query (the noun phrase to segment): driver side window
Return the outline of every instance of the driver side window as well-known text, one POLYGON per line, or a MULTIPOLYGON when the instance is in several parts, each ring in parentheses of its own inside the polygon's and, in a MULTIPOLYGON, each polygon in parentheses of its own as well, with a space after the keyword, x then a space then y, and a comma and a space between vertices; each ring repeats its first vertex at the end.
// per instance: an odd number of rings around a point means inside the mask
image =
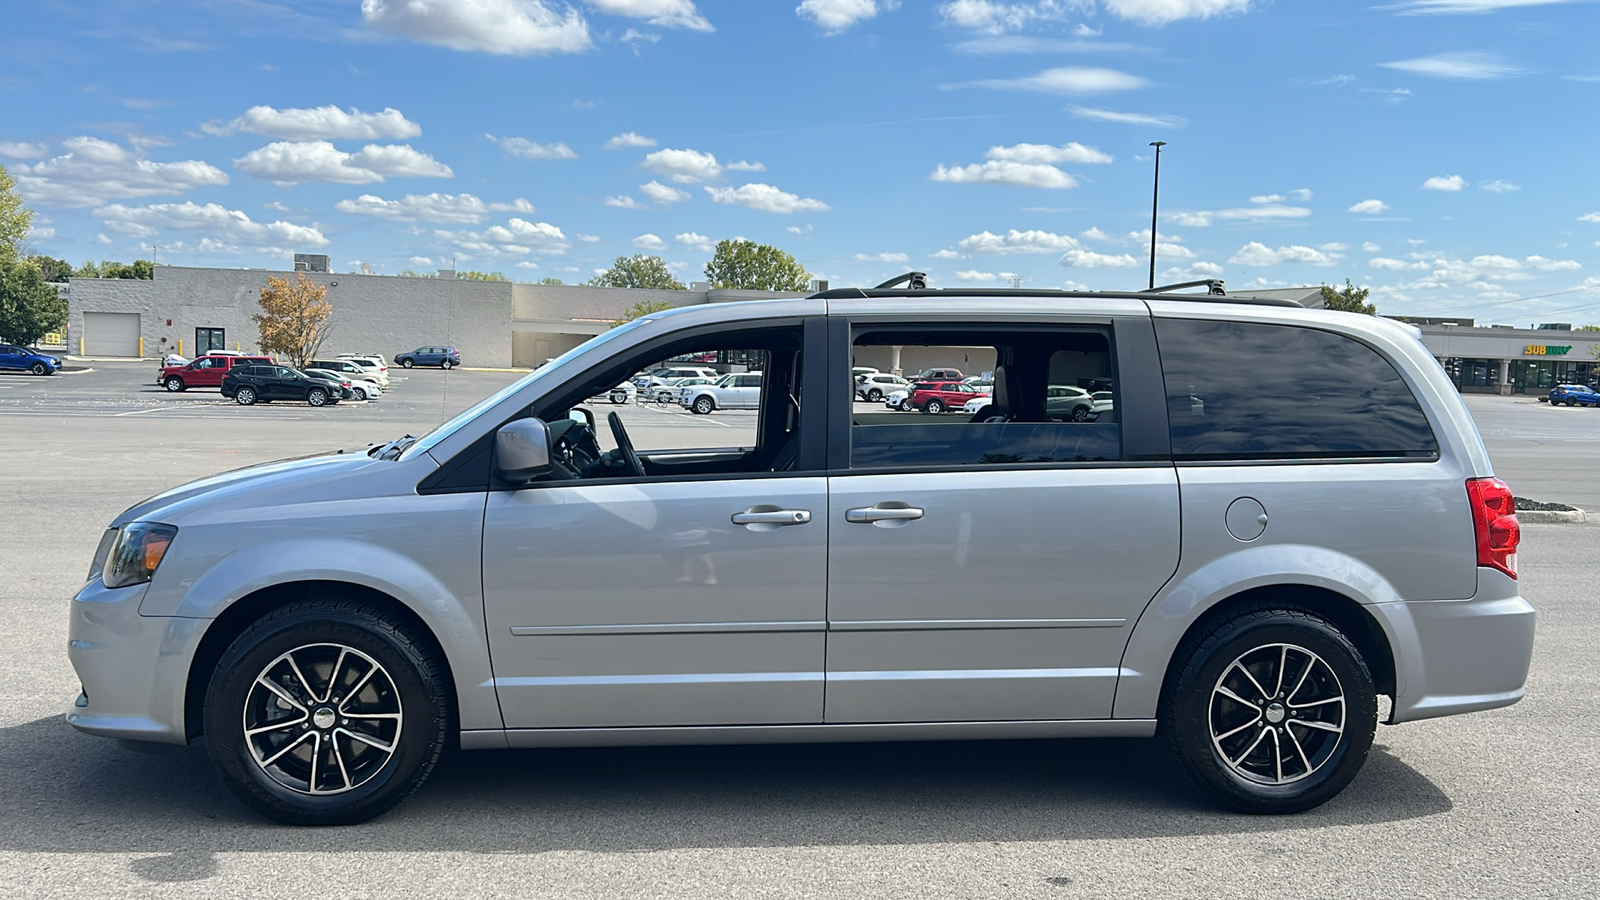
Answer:
POLYGON ((802 333, 796 327, 711 336, 663 346, 650 355, 617 361, 617 366, 585 377, 557 408, 534 412, 547 422, 561 423, 552 427, 552 455, 559 463, 554 480, 756 475, 798 471, 800 452, 802 333), (593 416, 593 426, 563 422, 585 417, 578 411, 587 410, 593 416))

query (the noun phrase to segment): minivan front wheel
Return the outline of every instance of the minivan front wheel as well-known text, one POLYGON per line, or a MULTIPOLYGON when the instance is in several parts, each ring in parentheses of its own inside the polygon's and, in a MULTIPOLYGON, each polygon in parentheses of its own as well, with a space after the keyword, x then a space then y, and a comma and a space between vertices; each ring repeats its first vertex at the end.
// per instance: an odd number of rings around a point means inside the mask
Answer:
POLYGON ((1376 727, 1376 690, 1370 670, 1358 649, 1336 625, 1305 610, 1268 605, 1243 610, 1188 641, 1174 664, 1184 666, 1163 699, 1161 725, 1182 766, 1201 788, 1224 804, 1246 813, 1284 814, 1305 811, 1333 798, 1355 777, 1368 755, 1376 727))
POLYGON ((242 801, 266 817, 289 824, 326 825, 361 823, 386 811, 414 792, 428 776, 443 751, 449 726, 445 677, 429 651, 399 620, 370 606, 339 601, 315 600, 281 606, 247 628, 228 649, 216 668, 206 699, 205 728, 210 755, 221 777, 242 801))

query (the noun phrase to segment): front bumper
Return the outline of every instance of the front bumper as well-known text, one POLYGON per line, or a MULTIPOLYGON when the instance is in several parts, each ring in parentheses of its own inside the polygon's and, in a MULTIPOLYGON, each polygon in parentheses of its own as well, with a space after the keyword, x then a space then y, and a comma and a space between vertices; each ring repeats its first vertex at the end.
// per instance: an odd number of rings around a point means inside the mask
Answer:
POLYGON ((1369 607, 1387 632, 1396 663, 1396 689, 1389 724, 1509 706, 1522 699, 1531 660, 1536 612, 1516 591, 1516 582, 1495 570, 1479 568, 1479 595, 1469 600, 1377 603, 1369 607))
POLYGON ((206 620, 188 618, 140 616, 138 612, 147 584, 107 590, 98 578, 81 590, 71 603, 68 656, 83 686, 83 694, 66 713, 67 724, 89 734, 140 741, 185 744, 184 707, 188 670, 206 620))

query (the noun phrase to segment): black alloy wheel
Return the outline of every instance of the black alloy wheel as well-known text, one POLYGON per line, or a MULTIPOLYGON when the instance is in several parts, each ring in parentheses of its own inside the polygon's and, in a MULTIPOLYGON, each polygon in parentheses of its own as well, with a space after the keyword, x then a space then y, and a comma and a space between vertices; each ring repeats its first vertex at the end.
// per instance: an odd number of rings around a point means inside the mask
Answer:
POLYGON ((203 715, 208 751, 221 779, 247 805, 264 816, 286 824, 319 825, 354 824, 378 816, 411 795, 429 775, 445 747, 452 719, 447 678, 430 645, 394 615, 365 604, 333 599, 299 601, 273 610, 251 625, 230 645, 210 677, 203 715))
POLYGON ((879 402, 883 400, 884 394, 880 389, 872 388, 867 393, 866 399, 870 402, 879 402))
POLYGON ((33 375, 42 376, 49 374, 49 368, 44 362, 35 362, 30 366, 30 371, 33 375))
POLYGON ((1075 406, 1072 411, 1071 416, 1071 420, 1075 422, 1083 422, 1089 420, 1091 409, 1086 406, 1075 406))
POLYGON ((1184 641, 1172 663, 1183 668, 1169 681, 1161 706, 1160 727, 1184 769, 1200 788, 1222 804, 1245 813, 1286 814, 1312 809, 1337 795, 1359 772, 1369 753, 1376 725, 1377 703, 1372 673, 1358 649, 1335 624, 1307 610, 1263 602, 1241 608, 1184 641))

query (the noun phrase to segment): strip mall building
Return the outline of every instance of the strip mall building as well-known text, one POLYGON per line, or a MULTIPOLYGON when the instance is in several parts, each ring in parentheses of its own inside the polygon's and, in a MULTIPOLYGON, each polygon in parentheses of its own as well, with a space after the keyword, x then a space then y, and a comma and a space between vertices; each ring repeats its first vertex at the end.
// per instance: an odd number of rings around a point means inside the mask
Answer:
MULTIPOLYGON (((333 309, 325 351, 394 354, 437 343, 457 347, 466 366, 531 368, 604 331, 632 305, 642 300, 659 300, 675 306, 800 296, 804 293, 715 290, 696 283, 687 292, 473 281, 450 277, 422 278, 307 272, 307 277, 324 286, 333 309)), ((257 302, 269 276, 294 273, 265 270, 159 266, 151 280, 74 279, 68 288, 67 352, 86 357, 160 357, 174 352, 193 357, 212 349, 255 350, 257 302)), ((1423 341, 1463 392, 1537 393, 1560 383, 1596 383, 1600 378, 1600 332, 1473 326, 1472 320, 1411 319, 1423 341)), ((1247 292, 1249 296, 1287 299, 1308 306, 1321 305, 1317 287, 1247 292)), ((858 363, 908 371, 960 361, 886 358, 858 363)), ((970 360, 975 372, 982 362, 970 360)))

